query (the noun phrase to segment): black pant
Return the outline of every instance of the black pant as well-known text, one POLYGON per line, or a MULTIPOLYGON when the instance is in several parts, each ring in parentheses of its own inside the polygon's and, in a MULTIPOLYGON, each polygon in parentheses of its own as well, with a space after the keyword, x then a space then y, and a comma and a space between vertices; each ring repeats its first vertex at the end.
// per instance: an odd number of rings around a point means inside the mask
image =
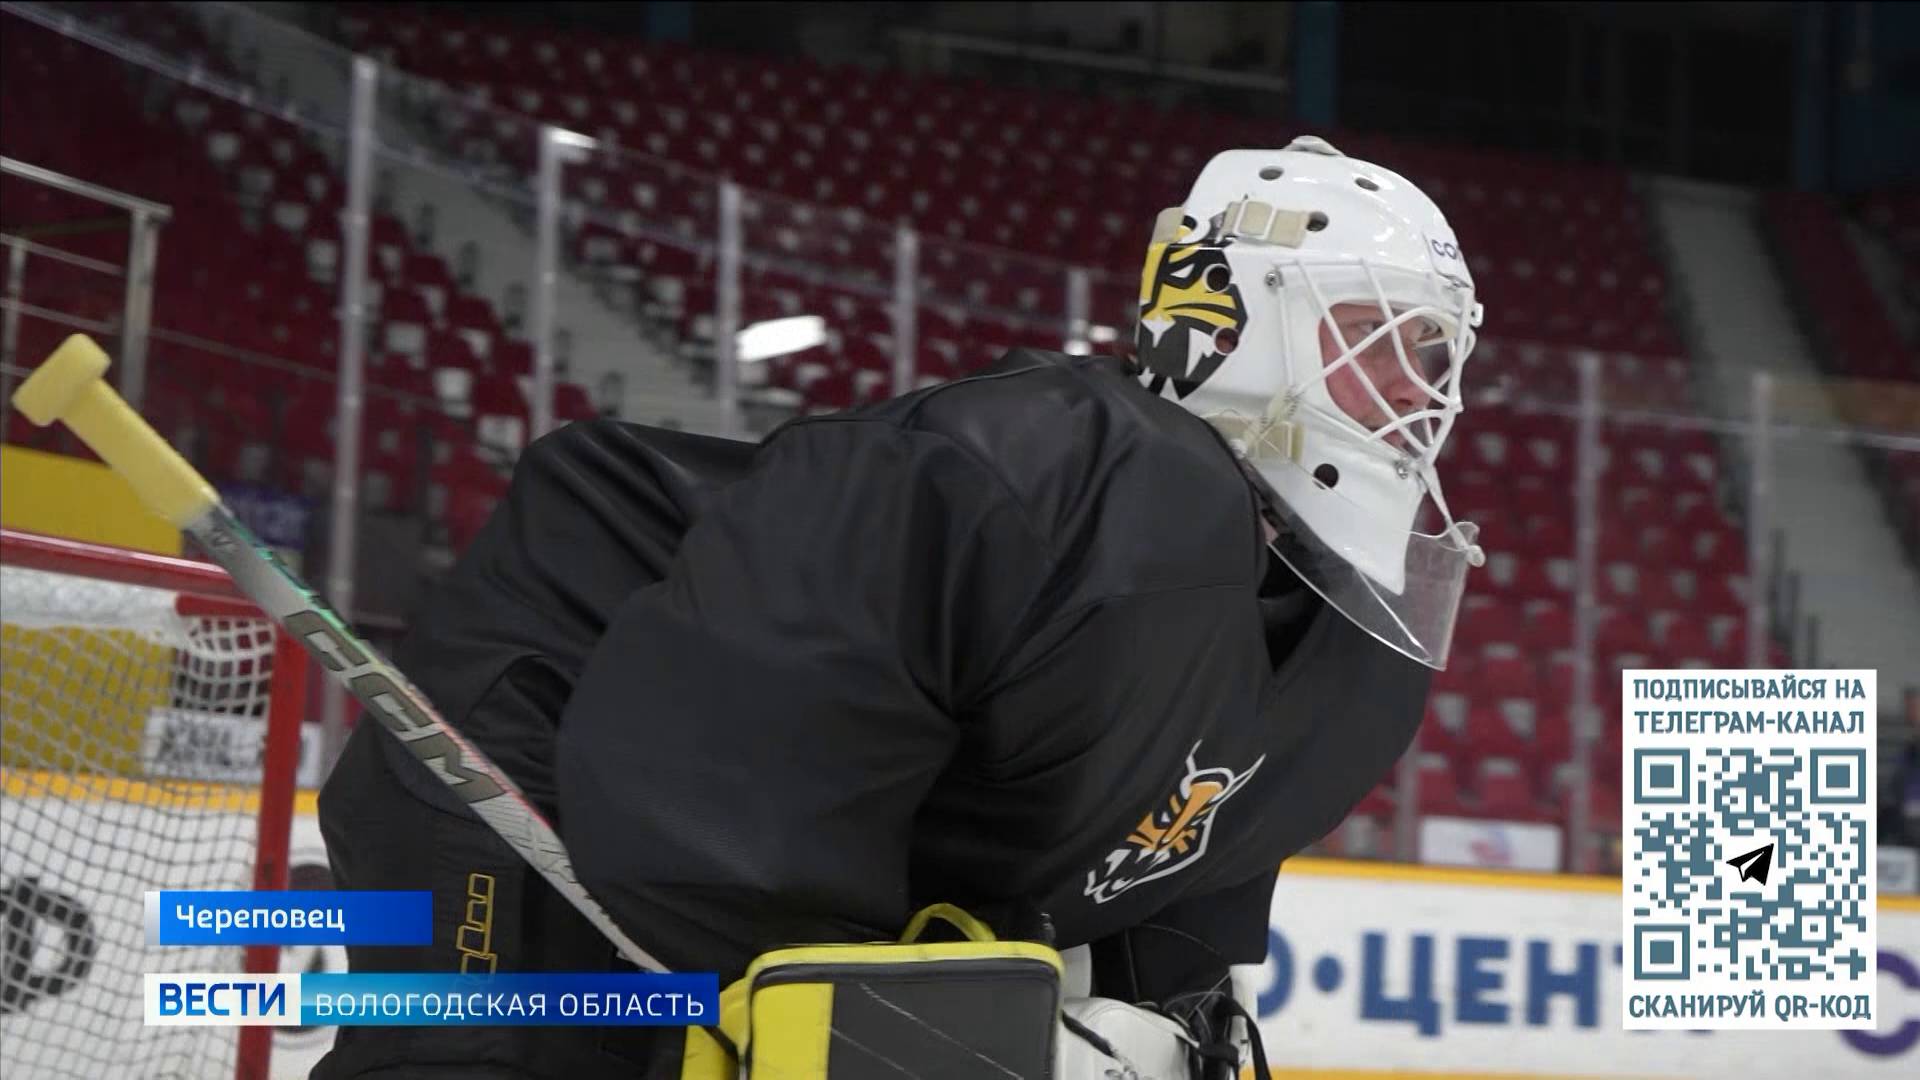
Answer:
MULTIPOLYGON (((377 724, 369 721, 356 728, 319 798, 319 818, 337 888, 432 891, 434 941, 419 947, 348 947, 350 967, 355 972, 382 973, 482 971, 519 972, 593 972, 631 970, 598 931, 377 724)), ((646 1076, 677 1077, 680 1036, 676 1029, 564 1027, 347 1027, 340 1028, 333 1049, 311 1074, 314 1080, 546 1080, 637 1080, 646 1076)))

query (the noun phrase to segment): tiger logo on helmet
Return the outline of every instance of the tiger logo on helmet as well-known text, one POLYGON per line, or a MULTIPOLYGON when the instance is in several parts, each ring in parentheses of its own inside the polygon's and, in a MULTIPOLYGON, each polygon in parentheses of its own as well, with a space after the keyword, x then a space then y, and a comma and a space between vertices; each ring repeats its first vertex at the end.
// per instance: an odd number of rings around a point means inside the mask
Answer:
POLYGON ((1141 281, 1137 353, 1142 368, 1171 382, 1177 396, 1183 398, 1207 380, 1237 347, 1248 315, 1218 234, 1217 221, 1202 235, 1194 218, 1184 217, 1171 236, 1159 234, 1149 246, 1141 281))

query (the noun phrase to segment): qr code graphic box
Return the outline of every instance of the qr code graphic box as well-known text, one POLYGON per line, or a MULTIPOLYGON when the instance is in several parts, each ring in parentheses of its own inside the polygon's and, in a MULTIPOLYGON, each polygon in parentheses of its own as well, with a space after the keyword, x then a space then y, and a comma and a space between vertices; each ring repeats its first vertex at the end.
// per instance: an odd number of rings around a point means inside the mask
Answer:
POLYGON ((1622 675, 1623 1017, 1627 1029, 1873 1029, 1877 1020, 1875 672, 1871 670, 1627 670, 1622 675))

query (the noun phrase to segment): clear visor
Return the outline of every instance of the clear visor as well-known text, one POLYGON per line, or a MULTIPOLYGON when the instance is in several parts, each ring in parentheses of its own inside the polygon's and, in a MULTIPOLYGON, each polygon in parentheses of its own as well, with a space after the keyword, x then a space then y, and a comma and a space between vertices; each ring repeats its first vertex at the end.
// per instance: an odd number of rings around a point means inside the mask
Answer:
POLYGON ((1409 658, 1434 669, 1446 668, 1454 627, 1465 590, 1468 569, 1481 559, 1476 546, 1477 526, 1463 522, 1436 535, 1412 532, 1406 546, 1404 588, 1396 594, 1357 568, 1276 495, 1257 470, 1244 469, 1264 495, 1267 508, 1279 531, 1269 547, 1317 594, 1367 633, 1409 658))

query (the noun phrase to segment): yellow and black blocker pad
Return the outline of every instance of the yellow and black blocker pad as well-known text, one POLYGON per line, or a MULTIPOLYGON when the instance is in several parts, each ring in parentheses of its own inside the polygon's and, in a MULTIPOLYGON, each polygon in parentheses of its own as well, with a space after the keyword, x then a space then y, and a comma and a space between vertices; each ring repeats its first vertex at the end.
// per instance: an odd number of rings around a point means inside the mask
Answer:
POLYGON ((997 941, 985 925, 951 905, 935 905, 917 914, 898 943, 804 946, 764 953, 722 996, 720 1031, 689 1029, 681 1080, 717 1080, 742 1076, 755 1080, 894 1080, 905 1074, 925 1080, 1044 1078, 1051 1076, 1061 1000, 1062 962, 1055 950, 1035 943, 997 941), (968 937, 960 942, 917 943, 930 919, 947 921, 968 937))

